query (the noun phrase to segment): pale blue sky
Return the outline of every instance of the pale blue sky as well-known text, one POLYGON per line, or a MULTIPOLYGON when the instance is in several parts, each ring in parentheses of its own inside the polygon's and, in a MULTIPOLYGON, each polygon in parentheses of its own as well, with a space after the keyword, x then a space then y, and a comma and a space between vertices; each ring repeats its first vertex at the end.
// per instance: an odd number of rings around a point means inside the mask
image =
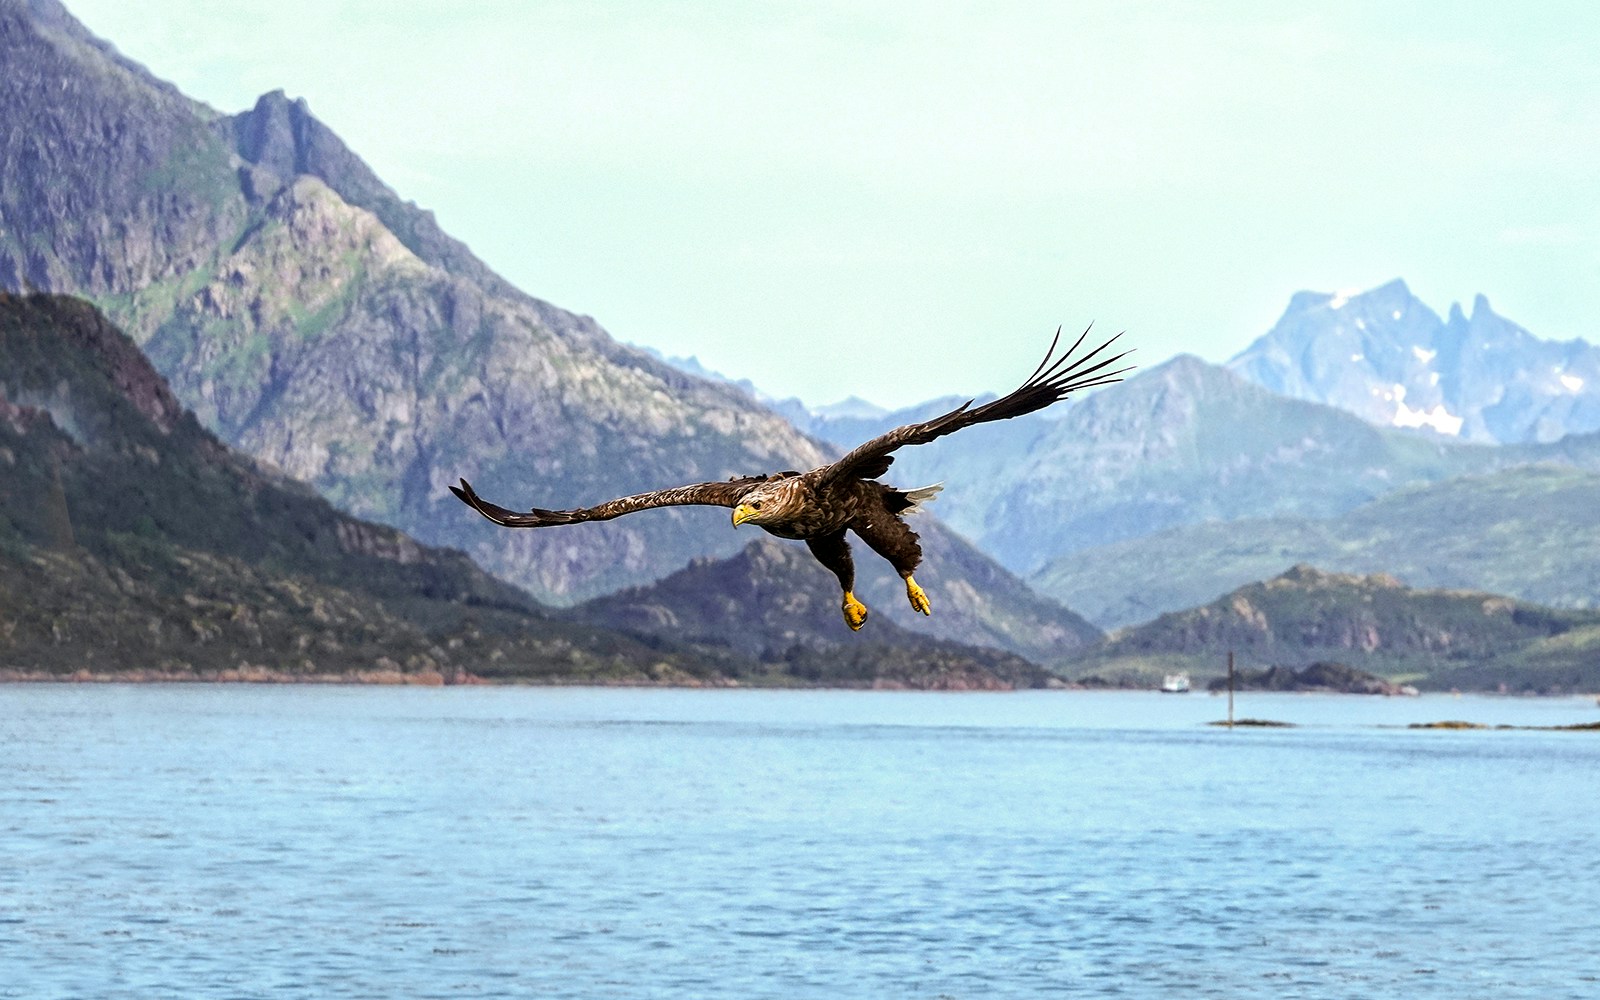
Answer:
POLYGON ((436 212, 443 226, 526 291, 597 319, 619 338, 683 355, 816 405, 854 393, 893 406, 937 395, 1007 389, 1030 371, 1055 325, 1126 331, 1146 366, 1186 350, 1220 361, 1268 328, 1296 289, 1368 288, 1399 276, 1438 311, 1482 291, 1498 310, 1543 337, 1597 339, 1600 291, 1600 8, 1584 3, 690 3, 120 0, 66 0, 80 20, 192 96, 232 113, 272 88, 300 97, 404 196, 436 212))

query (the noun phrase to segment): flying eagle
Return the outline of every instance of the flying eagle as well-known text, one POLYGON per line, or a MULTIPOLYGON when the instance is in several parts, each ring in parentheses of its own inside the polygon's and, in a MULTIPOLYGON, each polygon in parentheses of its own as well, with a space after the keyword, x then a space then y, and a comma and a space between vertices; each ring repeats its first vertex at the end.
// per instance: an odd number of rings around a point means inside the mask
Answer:
POLYGON ((464 479, 451 492, 486 518, 508 528, 537 528, 606 520, 651 508, 682 505, 705 505, 732 508, 732 525, 755 524, 777 537, 804 540, 815 558, 836 576, 843 591, 842 613, 850 629, 860 630, 869 611, 853 594, 854 566, 846 531, 853 531, 868 547, 891 563, 905 583, 908 598, 914 610, 931 615, 930 601, 912 577, 922 558, 918 536, 902 519, 943 489, 941 484, 906 491, 875 481, 891 467, 893 452, 904 446, 924 444, 975 424, 1012 418, 1044 409, 1074 391, 1115 382, 1132 366, 1105 372, 1129 351, 1089 364, 1118 338, 1114 337, 1074 360, 1073 355, 1088 334, 1087 329, 1059 359, 1054 355, 1061 336, 1059 328, 1042 363, 1017 390, 975 408, 972 401, 931 420, 902 426, 862 444, 832 464, 803 473, 790 471, 684 486, 620 498, 592 507, 569 510, 532 509, 522 514, 482 500, 464 479))

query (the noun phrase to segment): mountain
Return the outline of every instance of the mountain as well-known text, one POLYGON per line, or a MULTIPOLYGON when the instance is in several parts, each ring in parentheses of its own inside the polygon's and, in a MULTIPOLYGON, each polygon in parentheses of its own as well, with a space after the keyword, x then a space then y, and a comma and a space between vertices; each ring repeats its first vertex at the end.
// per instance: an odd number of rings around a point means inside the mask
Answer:
MULTIPOLYGON (((669 508, 566 531, 505 532, 478 519, 448 495, 447 486, 466 476, 489 498, 509 505, 578 506, 651 488, 822 464, 833 454, 737 388, 687 374, 613 339, 593 321, 513 289, 412 203, 404 202, 300 102, 274 91, 239 115, 224 115, 188 99, 80 28, 54 0, 0 0, 0 33, 8 60, 0 94, 0 278, 6 285, 87 295, 136 338, 183 402, 227 442, 314 486, 343 510, 403 529, 423 541, 463 549, 488 570, 549 602, 564 604, 661 578, 699 556, 731 556, 744 542, 718 509, 669 508)), ((923 529, 931 547, 960 550, 963 560, 929 568, 929 591, 944 609, 988 607, 1002 612, 991 632, 1023 634, 1042 613, 1047 630, 1077 627, 1052 601, 969 601, 998 570, 930 518, 923 529)), ((959 615, 912 624, 910 608, 887 607, 882 614, 931 634, 960 639, 959 615)))
POLYGON ((455 679, 466 674, 549 680, 718 681, 724 671, 681 648, 553 618, 527 595, 481 571, 459 552, 423 546, 399 531, 341 514, 311 490, 228 449, 187 412, 133 343, 85 302, 53 296, 0 295, 0 673, 11 678, 52 675, 352 679, 455 679))
POLYGON ((734 552, 738 538, 705 530, 716 512, 664 511, 570 535, 493 532, 451 498, 445 486, 466 475, 493 498, 567 506, 656 486, 821 463, 824 452, 739 391, 677 371, 611 340, 594 322, 522 295, 441 232, 428 214, 401 200, 299 102, 272 92, 243 114, 227 117, 187 99, 91 37, 50 0, 0 0, 0 35, 7 48, 7 71, 0 83, 0 161, 8 181, 0 193, 0 275, 11 285, 88 295, 136 338, 187 405, 227 441, 314 485, 343 508, 435 542, 469 549, 490 570, 549 599, 567 600, 658 577, 700 554, 734 552))
POLYGON ((727 560, 703 559, 653 584, 594 599, 569 610, 571 619, 636 633, 660 635, 707 649, 755 658, 783 676, 832 685, 956 689, 994 689, 1045 686, 1047 672, 1015 654, 928 638, 880 620, 858 634, 840 626, 838 582, 801 547, 764 537, 727 560))
POLYGON ((1393 573, 1416 586, 1484 590, 1543 604, 1577 608, 1600 606, 1600 522, 1595 516, 1600 479, 1592 460, 1600 435, 1582 435, 1561 442, 1570 458, 1591 463, 1587 469, 1548 465, 1528 465, 1401 490, 1332 518, 1266 518, 1195 524, 1077 553, 1052 561, 1032 578, 1036 587, 1084 610, 1086 617, 1105 628, 1118 627, 1207 601, 1228 589, 1275 574, 1298 562, 1347 573, 1393 573))
POLYGON ((1152 678, 1180 668, 1207 678, 1226 674, 1226 655, 1234 651, 1237 668, 1248 672, 1260 667, 1302 668, 1329 661, 1384 675, 1413 678, 1418 686, 1445 690, 1472 677, 1471 687, 1506 685, 1517 690, 1559 691, 1592 690, 1600 686, 1600 611, 1558 610, 1475 591, 1412 589, 1386 574, 1362 576, 1330 573, 1299 564, 1276 578, 1243 586, 1200 607, 1163 615, 1147 624, 1121 632, 1068 665, 1068 673, 1114 679, 1137 677, 1152 678))
POLYGON ((1549 442, 1568 434, 1600 430, 1600 348, 1580 340, 1557 342, 1543 340, 1493 312, 1485 296, 1476 296, 1470 315, 1454 304, 1444 320, 1413 296, 1402 280, 1361 294, 1300 292, 1273 328, 1228 362, 1229 369, 1275 393, 1336 406, 1380 426, 1419 428, 1462 440, 1492 443, 1549 442))

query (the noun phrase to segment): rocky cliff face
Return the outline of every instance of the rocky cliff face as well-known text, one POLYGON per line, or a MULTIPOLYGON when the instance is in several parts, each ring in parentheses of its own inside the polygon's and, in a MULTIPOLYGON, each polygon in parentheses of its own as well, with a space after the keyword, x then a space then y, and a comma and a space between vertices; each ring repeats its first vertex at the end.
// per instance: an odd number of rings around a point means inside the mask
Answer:
POLYGON ((492 570, 544 596, 564 600, 653 577, 718 544, 705 530, 710 512, 666 511, 584 530, 582 539, 545 533, 501 534, 460 510, 445 488, 462 476, 511 505, 575 506, 644 489, 822 461, 823 454, 780 421, 724 388, 677 375, 643 358, 595 348, 603 333, 572 317, 566 329, 544 322, 548 313, 518 296, 497 296, 419 259, 369 212, 352 207, 318 178, 301 176, 262 199, 256 224, 168 307, 149 301, 163 290, 135 295, 126 307, 147 333, 146 348, 207 420, 238 445, 315 485, 342 507, 466 549, 492 570))
POLYGON ((1490 443, 1551 442, 1567 434, 1600 430, 1600 349, 1581 340, 1561 343, 1543 340, 1493 312, 1486 298, 1477 295, 1469 315, 1455 304, 1444 321, 1397 280, 1363 294, 1298 293, 1274 328, 1229 362, 1228 367, 1272 392, 1340 407, 1380 426, 1421 429, 1456 439, 1490 443))
POLYGON ((231 151, 217 128, 219 115, 156 80, 82 29, 55 0, 0 0, 0 269, 0 288, 116 295, 172 279, 195 268, 243 226, 246 212, 230 165, 231 151))

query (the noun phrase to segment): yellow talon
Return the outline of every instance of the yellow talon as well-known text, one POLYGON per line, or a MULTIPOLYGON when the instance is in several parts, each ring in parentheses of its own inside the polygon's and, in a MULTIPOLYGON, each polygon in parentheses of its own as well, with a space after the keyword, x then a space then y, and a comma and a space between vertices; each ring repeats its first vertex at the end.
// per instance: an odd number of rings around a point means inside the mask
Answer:
POLYGON ((913 609, 925 615, 931 615, 931 605, 925 591, 908 575, 906 581, 907 596, 913 609))
POLYGON ((853 630, 860 630, 868 617, 868 610, 866 606, 857 600, 851 592, 845 592, 842 607, 845 622, 853 630))

